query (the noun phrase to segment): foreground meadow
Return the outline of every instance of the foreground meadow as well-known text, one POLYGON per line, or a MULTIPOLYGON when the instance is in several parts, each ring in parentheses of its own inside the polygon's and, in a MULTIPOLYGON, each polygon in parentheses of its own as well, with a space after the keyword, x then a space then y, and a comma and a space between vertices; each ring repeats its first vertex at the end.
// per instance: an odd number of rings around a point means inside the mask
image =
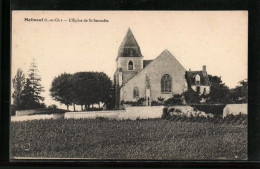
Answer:
POLYGON ((231 124, 207 122, 179 122, 161 119, 135 120, 120 120, 122 121, 103 119, 61 119, 57 120, 49 119, 44 120, 36 120, 20 122, 11 122, 11 158, 18 157, 72 158, 120 159, 134 159, 177 160, 187 160, 191 159, 202 160, 242 160, 247 159, 247 125, 239 124, 231 124))

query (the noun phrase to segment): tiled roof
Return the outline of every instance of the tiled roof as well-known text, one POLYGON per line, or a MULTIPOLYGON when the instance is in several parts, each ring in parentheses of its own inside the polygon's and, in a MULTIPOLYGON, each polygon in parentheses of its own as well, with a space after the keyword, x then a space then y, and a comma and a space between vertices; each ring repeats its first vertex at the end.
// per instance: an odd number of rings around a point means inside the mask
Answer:
POLYGON ((142 57, 141 51, 139 46, 132 32, 129 27, 126 35, 123 40, 120 46, 119 50, 118 57, 142 57))
POLYGON ((203 71, 187 71, 187 83, 191 85, 195 85, 195 76, 198 75, 200 76, 200 85, 204 85, 209 86, 210 84, 209 79, 207 73, 203 73, 203 71))
POLYGON ((148 64, 152 62, 154 60, 143 60, 143 68, 145 68, 148 64))

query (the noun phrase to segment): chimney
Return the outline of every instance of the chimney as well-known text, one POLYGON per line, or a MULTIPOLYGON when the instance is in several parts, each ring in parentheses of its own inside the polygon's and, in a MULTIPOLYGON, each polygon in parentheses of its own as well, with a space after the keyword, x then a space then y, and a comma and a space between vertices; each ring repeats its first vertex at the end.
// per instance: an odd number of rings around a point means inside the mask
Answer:
POLYGON ((206 65, 203 65, 203 69, 202 70, 203 74, 206 74, 206 65))

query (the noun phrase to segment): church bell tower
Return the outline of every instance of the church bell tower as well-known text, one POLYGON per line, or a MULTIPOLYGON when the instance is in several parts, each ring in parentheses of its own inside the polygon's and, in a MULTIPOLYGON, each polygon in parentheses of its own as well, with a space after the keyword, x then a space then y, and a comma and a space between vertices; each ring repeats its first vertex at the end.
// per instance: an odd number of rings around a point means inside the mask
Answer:
POLYGON ((118 91, 116 95, 118 95, 116 100, 121 100, 120 91, 119 91, 121 86, 134 76, 141 70, 143 69, 143 57, 139 46, 130 28, 129 28, 120 46, 118 51, 118 55, 116 60, 117 64, 117 68, 115 73, 114 76, 114 83, 118 91))

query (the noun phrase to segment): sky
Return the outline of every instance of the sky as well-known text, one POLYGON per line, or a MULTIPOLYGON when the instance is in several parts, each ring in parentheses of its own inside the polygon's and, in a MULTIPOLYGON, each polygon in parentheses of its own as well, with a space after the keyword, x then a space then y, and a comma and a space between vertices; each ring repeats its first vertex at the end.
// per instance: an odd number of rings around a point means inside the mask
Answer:
POLYGON ((116 67, 116 59, 119 47, 128 29, 131 29, 141 49, 144 59, 154 59, 158 56, 167 48, 186 70, 202 70, 202 66, 206 64, 208 74, 221 76, 223 82, 230 88, 237 86, 239 81, 247 78, 248 58, 248 11, 12 11, 12 65, 11 78, 14 77, 18 68, 22 69, 27 77, 30 64, 33 58, 35 58, 42 81, 41 83, 45 90, 42 94, 45 99, 45 105, 55 104, 60 107, 66 108, 50 98, 50 91, 51 83, 54 78, 62 73, 73 73, 81 71, 101 71, 106 73, 112 80, 116 67), (58 19, 63 22, 25 21, 25 18, 44 19, 58 19), (68 22, 74 19, 85 20, 89 22, 68 22), (91 22, 95 19, 100 20, 106 19, 109 22, 91 22))

